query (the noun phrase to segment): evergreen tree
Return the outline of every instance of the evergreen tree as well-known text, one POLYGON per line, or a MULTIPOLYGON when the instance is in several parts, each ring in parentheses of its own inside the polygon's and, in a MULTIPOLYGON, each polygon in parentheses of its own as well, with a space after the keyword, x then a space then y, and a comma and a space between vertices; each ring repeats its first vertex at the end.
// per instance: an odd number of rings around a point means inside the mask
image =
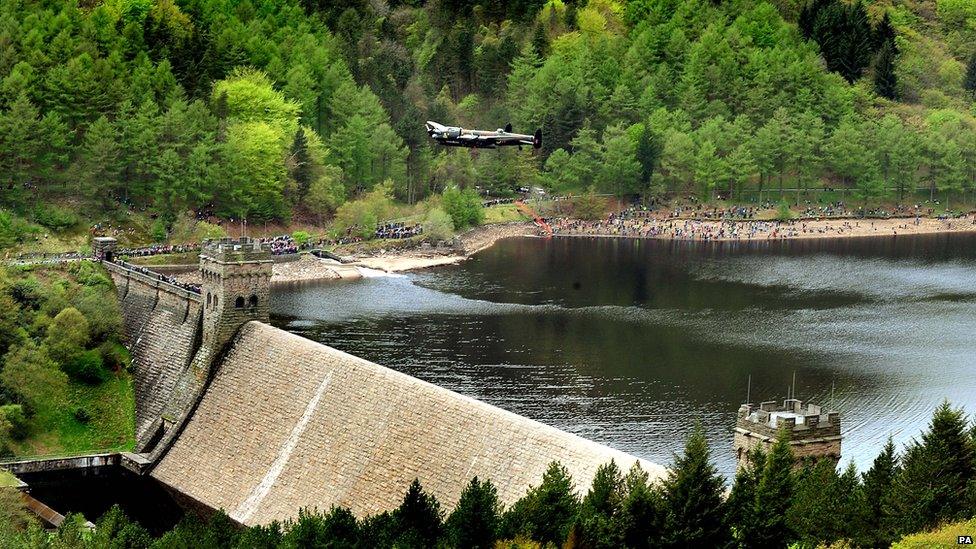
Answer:
POLYGON ((590 490, 583 499, 574 529, 578 546, 582 548, 613 548, 621 546, 623 539, 619 520, 625 494, 624 480, 616 464, 612 460, 609 464, 601 465, 596 472, 590 490))
POLYGON ((314 178, 312 160, 308 150, 308 141, 303 128, 299 128, 294 137, 290 152, 290 175, 296 185, 296 201, 302 201, 307 194, 314 178))
POLYGON ((440 507, 435 497, 423 491, 419 479, 415 479, 409 487, 403 501, 397 510, 393 513, 397 531, 397 545, 401 547, 410 547, 423 548, 435 546, 442 533, 443 527, 440 507))
POLYGON ((647 472, 642 470, 636 462, 623 480, 626 493, 621 505, 620 518, 619 523, 625 546, 636 549, 658 547, 663 540, 664 523, 666 515, 664 503, 660 492, 657 487, 649 484, 647 472))
POLYGON ((976 54, 973 54, 968 63, 963 85, 964 89, 968 90, 972 94, 976 97, 976 54))
POLYGON ((475 548, 482 548, 487 549, 494 546, 500 522, 500 506, 497 496, 497 492, 490 480, 482 482, 475 476, 461 493, 457 506, 446 521, 446 531, 452 547, 460 549, 475 548))
POLYGON ((750 546, 758 548, 780 548, 791 543, 796 537, 787 516, 793 495, 793 472, 794 458, 790 447, 788 431, 782 431, 766 457, 764 468, 756 489, 755 508, 754 512, 759 526, 750 539, 750 546))
POLYGON ((884 42, 875 61, 874 70, 874 89, 879 96, 894 100, 898 98, 897 81, 897 77, 895 73, 895 57, 896 53, 893 40, 884 42))
POLYGON ((859 521, 860 533, 857 539, 858 545, 872 547, 888 547, 894 540, 889 531, 891 526, 886 513, 887 509, 883 505, 888 498, 895 478, 899 471, 898 459, 893 442, 890 437, 881 453, 876 457, 870 469, 862 475, 861 500, 861 517, 859 521))
POLYGON ((549 52, 549 42, 545 27, 541 23, 537 23, 534 29, 531 44, 536 55, 540 58, 544 58, 549 52))
POLYGON ((734 539, 741 546, 746 544, 748 540, 754 539, 762 526, 760 522, 761 515, 757 509, 756 497, 758 486, 765 468, 766 455, 761 446, 756 446, 747 456, 746 464, 737 470, 730 495, 725 505, 727 512, 727 521, 731 528, 734 539))
POLYGON ((97 198, 103 207, 109 207, 117 191, 118 179, 121 169, 121 153, 118 137, 110 122, 104 117, 100 117, 89 127, 79 151, 79 161, 75 167, 75 175, 84 190, 86 196, 97 198))
POLYGON ((660 156, 662 151, 662 145, 658 136, 646 124, 642 126, 637 138, 635 153, 641 168, 640 175, 640 179, 642 187, 645 191, 649 189, 654 171, 660 160, 660 156))
POLYGON ((881 20, 876 27, 874 33, 874 47, 878 52, 885 44, 889 44, 895 57, 899 52, 895 41, 896 37, 896 32, 891 22, 888 12, 886 11, 881 20))
POLYGON ((580 502, 573 490, 572 479, 565 467, 557 462, 551 462, 539 486, 533 488, 506 513, 503 537, 514 537, 518 535, 526 535, 543 544, 551 543, 559 546, 566 539, 579 509, 580 502))
POLYGON ((665 544, 672 547, 723 546, 730 538, 723 505, 724 481, 710 460, 710 451, 701 425, 696 425, 695 429, 688 438, 683 455, 675 457, 675 462, 663 484, 663 495, 666 512, 665 531, 665 544))
POLYGON ((821 459, 811 466, 804 467, 796 474, 795 489, 787 517, 802 546, 814 546, 829 545, 840 539, 848 539, 854 530, 857 480, 856 472, 852 463, 843 475, 838 475, 832 459, 821 459))
POLYGON ((972 488, 976 479, 976 449, 962 410, 952 409, 948 402, 944 402, 935 412, 927 430, 919 441, 914 442, 907 448, 902 461, 902 467, 895 477, 891 490, 884 504, 886 514, 890 515, 891 524, 895 526, 895 534, 904 534, 930 528, 941 522, 968 518, 972 512, 972 488))

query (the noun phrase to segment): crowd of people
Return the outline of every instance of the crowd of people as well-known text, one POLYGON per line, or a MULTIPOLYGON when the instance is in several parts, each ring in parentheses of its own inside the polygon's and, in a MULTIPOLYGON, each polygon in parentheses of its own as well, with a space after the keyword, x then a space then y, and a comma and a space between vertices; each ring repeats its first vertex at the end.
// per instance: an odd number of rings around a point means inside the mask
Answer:
MULTIPOLYGON (((886 224, 881 220, 856 216, 829 222, 812 219, 770 220, 757 220, 752 218, 756 212, 739 212, 709 209, 701 211, 704 215, 694 218, 675 217, 675 210, 656 212, 644 208, 637 207, 610 214, 604 220, 588 221, 569 218, 562 218, 548 221, 555 235, 615 236, 637 238, 654 238, 701 241, 732 240, 761 240, 788 239, 813 236, 848 236, 854 234, 890 234, 897 235, 899 231, 911 232, 922 224, 922 209, 899 211, 905 217, 904 222, 896 225, 886 224), (740 213, 746 217, 722 217, 723 214, 736 215, 740 213), (905 213, 915 213, 913 218, 905 213)), ((976 226, 976 218, 939 217, 943 230, 958 229, 964 222, 976 226)))
POLYGON ((135 257, 145 257, 158 255, 184 253, 195 251, 200 249, 199 244, 193 243, 185 243, 187 244, 169 245, 165 245, 159 244, 141 247, 129 248, 124 248, 117 250, 116 254, 120 256, 135 257))
POLYGON ((279 236, 259 238, 258 241, 270 250, 271 255, 286 255, 299 253, 300 247, 291 235, 279 235, 279 236))
POLYGON ((183 282, 176 278, 156 272, 144 267, 119 260, 115 260, 114 263, 128 270, 136 272, 163 282, 176 286, 193 293, 200 294, 201 290, 200 285, 183 282))
POLYGON ((423 233, 423 227, 419 224, 408 225, 402 222, 389 222, 378 226, 375 232, 374 237, 378 239, 401 239, 414 237, 423 233))

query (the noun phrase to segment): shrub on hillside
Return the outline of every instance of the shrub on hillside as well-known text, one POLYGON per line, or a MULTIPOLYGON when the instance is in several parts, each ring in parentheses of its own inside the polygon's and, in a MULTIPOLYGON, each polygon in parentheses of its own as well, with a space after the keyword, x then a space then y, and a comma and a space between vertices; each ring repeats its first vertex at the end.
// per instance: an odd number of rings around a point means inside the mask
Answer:
POLYGON ((66 209, 51 205, 38 204, 32 212, 32 216, 34 221, 39 224, 54 231, 63 231, 76 225, 79 221, 78 215, 71 211, 66 209))
POLYGON ((424 235, 427 240, 435 242, 443 240, 448 240, 452 238, 454 233, 454 225, 451 217, 442 208, 433 208, 427 214, 423 223, 424 235))
POLYGON ((82 352, 64 363, 62 367, 66 374, 73 379, 92 385, 100 383, 108 379, 109 373, 105 368, 103 362, 102 357, 98 350, 94 349, 82 352))
POLYGON ((442 194, 442 208, 450 215, 455 229, 460 230, 472 226, 480 225, 483 221, 485 215, 480 196, 474 189, 466 189, 462 190, 452 186, 442 194))
POLYGON ((128 369, 131 364, 131 357, 127 348, 116 341, 106 341, 99 346, 99 352, 101 355, 104 367, 115 371, 119 371, 123 369, 128 369))
POLYGON ((291 236, 298 246, 303 246, 311 240, 311 236, 308 232, 304 231, 294 231, 291 236))
POLYGON ((0 210, 0 249, 14 246, 25 241, 29 236, 39 233, 38 227, 33 226, 14 214, 4 210, 0 210))
POLYGON ((6 421, 8 425, 8 432, 10 437, 15 440, 23 440, 29 435, 29 427, 28 418, 22 405, 16 404, 8 404, 10 405, 0 406, 0 420, 6 421))

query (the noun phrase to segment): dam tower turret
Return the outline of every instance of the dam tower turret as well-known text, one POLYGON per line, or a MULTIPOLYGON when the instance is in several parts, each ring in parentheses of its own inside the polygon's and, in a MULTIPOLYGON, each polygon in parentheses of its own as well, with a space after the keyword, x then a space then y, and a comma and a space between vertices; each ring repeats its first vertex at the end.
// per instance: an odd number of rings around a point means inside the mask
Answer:
POLYGON ((750 451, 760 445, 767 454, 772 446, 780 436, 788 436, 792 450, 798 464, 825 458, 833 461, 835 465, 839 462, 841 453, 841 431, 840 412, 829 411, 823 407, 792 398, 783 401, 781 406, 775 401, 766 401, 757 405, 750 403, 742 404, 738 411, 733 444, 739 468, 743 467, 748 463, 750 451))
POLYGON ((255 320, 267 323, 269 318, 270 281, 273 263, 269 250, 256 240, 246 237, 236 239, 226 238, 205 241, 200 254, 201 295, 203 307, 203 320, 202 343, 213 352, 219 351, 245 322, 255 320))

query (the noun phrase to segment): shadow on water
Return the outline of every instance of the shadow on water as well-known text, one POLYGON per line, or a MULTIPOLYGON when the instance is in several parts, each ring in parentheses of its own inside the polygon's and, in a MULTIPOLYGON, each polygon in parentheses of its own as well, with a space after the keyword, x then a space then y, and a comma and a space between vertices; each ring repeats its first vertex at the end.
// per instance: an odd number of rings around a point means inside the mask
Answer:
POLYGON ((976 286, 976 234, 744 243, 692 243, 614 239, 507 239, 462 264, 411 274, 324 285, 275 288, 273 322, 288 330, 510 410, 655 461, 668 462, 696 420, 705 426, 721 469, 729 475, 734 468, 730 445, 736 407, 745 399, 747 376, 753 376, 753 399, 783 398, 795 370, 798 396, 833 404, 843 412, 844 456, 864 469, 889 434, 901 443, 916 435, 943 397, 976 412, 976 286))

